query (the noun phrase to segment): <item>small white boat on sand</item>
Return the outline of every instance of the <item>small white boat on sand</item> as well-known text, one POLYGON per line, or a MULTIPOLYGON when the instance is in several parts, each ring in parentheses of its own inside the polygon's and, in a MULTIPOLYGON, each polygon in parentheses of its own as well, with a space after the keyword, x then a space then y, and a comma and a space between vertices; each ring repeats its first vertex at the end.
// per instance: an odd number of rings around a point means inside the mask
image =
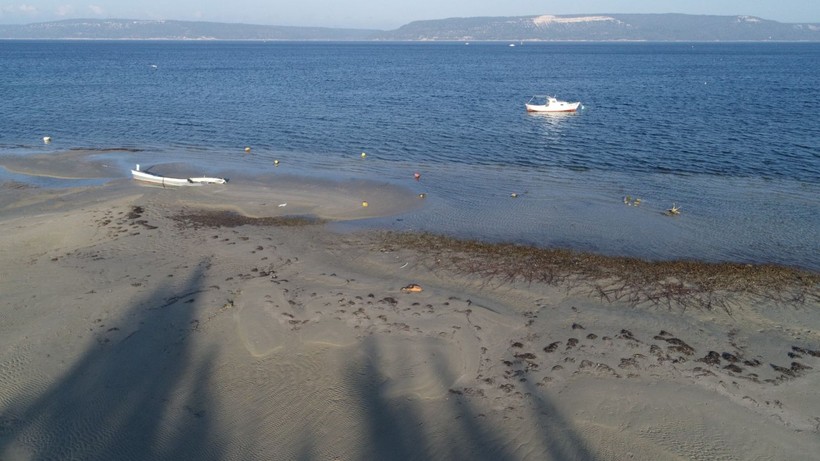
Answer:
POLYGON ((199 186, 205 184, 223 184, 227 182, 227 180, 222 178, 208 177, 201 177, 179 178, 167 177, 153 174, 148 172, 140 171, 139 165, 136 165, 136 169, 131 170, 134 179, 140 181, 165 187, 176 186, 199 186))
POLYGON ((581 104, 580 102, 569 102, 557 100, 555 97, 544 95, 535 95, 525 104, 527 112, 575 112, 581 104))

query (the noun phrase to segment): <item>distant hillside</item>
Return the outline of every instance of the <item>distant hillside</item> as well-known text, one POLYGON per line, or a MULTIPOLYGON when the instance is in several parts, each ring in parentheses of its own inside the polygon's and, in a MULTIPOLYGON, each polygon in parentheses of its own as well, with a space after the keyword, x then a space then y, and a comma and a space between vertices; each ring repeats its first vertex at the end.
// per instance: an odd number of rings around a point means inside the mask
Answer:
POLYGON ((412 22, 396 30, 377 35, 380 39, 399 40, 531 40, 604 41, 625 40, 648 41, 763 41, 768 40, 791 41, 820 41, 820 24, 788 24, 747 16, 716 16, 673 14, 612 14, 608 15, 586 15, 456 18, 412 22))
POLYGON ((23 39, 137 39, 204 40, 208 39, 231 40, 369 40, 379 31, 371 30, 279 26, 163 20, 137 20, 115 19, 106 20, 86 19, 78 19, 22 25, 0 25, 0 38, 23 39))
POLYGON ((160 39, 193 40, 215 39, 222 40, 316 40, 339 41, 365 40, 402 41, 491 41, 495 40, 584 41, 820 41, 820 24, 789 24, 748 16, 716 16, 673 14, 604 14, 598 15, 584 15, 454 18, 411 22, 393 31, 329 28, 276 26, 183 21, 115 20, 69 20, 21 25, 0 25, 0 39, 160 39))

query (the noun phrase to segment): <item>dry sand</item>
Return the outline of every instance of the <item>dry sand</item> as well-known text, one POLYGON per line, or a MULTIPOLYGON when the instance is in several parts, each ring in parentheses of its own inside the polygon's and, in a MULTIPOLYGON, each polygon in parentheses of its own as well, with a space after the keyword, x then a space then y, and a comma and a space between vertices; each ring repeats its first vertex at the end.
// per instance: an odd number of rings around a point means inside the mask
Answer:
MULTIPOLYGON (((395 236, 374 232, 336 235, 322 221, 378 216, 419 206, 410 192, 378 184, 287 181, 274 185, 234 182, 223 185, 171 190, 144 186, 122 179, 101 187, 59 190, 3 185, 0 217, 0 459, 275 459, 288 460, 463 459, 467 460, 668 459, 814 459, 820 450, 820 291, 817 274, 796 273, 793 289, 713 292, 717 307, 634 298, 608 299, 587 288, 596 284, 580 275, 548 283, 466 270, 462 260, 483 261, 466 250, 425 252, 395 236), (412 282, 425 288, 417 294, 401 291, 412 282), (379 198, 363 209, 362 196, 379 198)), ((28 173, 47 173, 48 168, 27 164, 28 173)))

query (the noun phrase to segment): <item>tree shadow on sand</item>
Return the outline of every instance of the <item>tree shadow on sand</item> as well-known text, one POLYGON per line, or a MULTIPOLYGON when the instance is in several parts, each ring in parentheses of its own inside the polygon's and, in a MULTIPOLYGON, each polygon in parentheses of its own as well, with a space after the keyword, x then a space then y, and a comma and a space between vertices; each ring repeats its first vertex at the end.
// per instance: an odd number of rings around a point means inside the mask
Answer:
MULTIPOLYGON (((378 361, 380 346, 376 337, 372 336, 365 339, 362 345, 365 359, 363 366, 349 369, 349 377, 354 381, 358 402, 363 410, 366 427, 366 445, 358 459, 396 460, 469 459, 475 461, 491 461, 528 459, 579 460, 591 460, 595 458, 573 426, 549 400, 547 396, 526 385, 521 391, 532 393, 531 411, 537 413, 529 432, 520 438, 497 426, 499 422, 486 417, 467 396, 451 393, 448 398, 436 400, 435 416, 430 419, 430 407, 423 411, 417 398, 391 397, 384 392, 384 384, 390 379, 380 367, 378 361)), ((428 365, 434 369, 440 384, 449 387, 457 378, 445 359, 438 357, 428 365)))
POLYGON ((111 325, 63 376, 38 395, 17 395, 2 411, 4 427, 0 434, 0 458, 5 459, 9 452, 27 452, 26 459, 72 459, 95 460, 154 459, 221 459, 223 444, 214 426, 213 412, 209 409, 209 378, 214 358, 214 350, 195 355, 191 346, 196 302, 192 294, 204 291, 201 266, 190 274, 185 287, 161 287, 134 303, 116 325, 111 325))

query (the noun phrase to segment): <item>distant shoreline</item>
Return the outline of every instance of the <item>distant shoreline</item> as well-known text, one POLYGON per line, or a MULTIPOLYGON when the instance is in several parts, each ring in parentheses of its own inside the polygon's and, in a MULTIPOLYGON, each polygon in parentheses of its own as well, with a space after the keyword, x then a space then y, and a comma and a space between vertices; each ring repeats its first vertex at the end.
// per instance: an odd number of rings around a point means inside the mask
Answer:
MULTIPOLYGON (((516 42, 516 46, 525 46, 520 44, 521 40, 338 40, 316 39, 217 39, 205 38, 199 39, 175 38, 69 38, 0 38, 0 42, 6 41, 13 42, 108 42, 123 43, 127 42, 186 43, 249 43, 316 44, 382 44, 386 45, 405 44, 425 44, 438 45, 443 44, 462 45, 466 43, 470 45, 506 45, 512 42, 516 42)), ((523 40, 524 44, 535 45, 562 44, 724 44, 819 44, 820 40, 732 40, 712 41, 690 40, 669 41, 647 40, 523 40)))
POLYGON ((456 18, 413 21, 393 30, 287 26, 168 20, 102 19, 77 19, 17 25, 0 25, 0 37, 7 39, 24 39, 183 40, 296 41, 453 41, 457 42, 506 41, 548 41, 567 42, 582 41, 605 42, 611 41, 710 42, 820 41, 820 23, 782 23, 751 16, 739 15, 730 16, 670 14, 559 15, 456 18))

